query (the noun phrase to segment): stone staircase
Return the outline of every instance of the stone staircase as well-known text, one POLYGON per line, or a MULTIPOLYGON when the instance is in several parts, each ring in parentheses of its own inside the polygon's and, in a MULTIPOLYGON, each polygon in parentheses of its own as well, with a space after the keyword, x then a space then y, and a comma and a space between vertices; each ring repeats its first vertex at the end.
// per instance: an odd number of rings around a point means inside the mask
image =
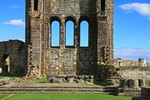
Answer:
POLYGON ((39 87, 41 86, 36 87, 32 87, 28 86, 29 87, 21 86, 22 87, 18 86, 12 86, 10 87, 0 87, 0 93, 16 94, 21 93, 93 93, 100 94, 98 93, 105 94, 115 94, 116 88, 114 87, 99 87, 95 86, 81 87, 82 86, 77 87, 73 87, 67 86, 68 87, 60 86, 49 86, 39 87))

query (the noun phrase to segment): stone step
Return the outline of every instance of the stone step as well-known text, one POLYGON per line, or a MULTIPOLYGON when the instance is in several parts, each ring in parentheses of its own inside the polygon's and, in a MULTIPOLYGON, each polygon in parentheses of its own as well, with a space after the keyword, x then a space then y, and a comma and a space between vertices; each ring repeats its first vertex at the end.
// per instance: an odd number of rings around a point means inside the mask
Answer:
POLYGON ((99 93, 112 94, 114 93, 116 89, 114 88, 116 87, 109 87, 111 88, 107 87, 0 87, 0 93, 99 93))

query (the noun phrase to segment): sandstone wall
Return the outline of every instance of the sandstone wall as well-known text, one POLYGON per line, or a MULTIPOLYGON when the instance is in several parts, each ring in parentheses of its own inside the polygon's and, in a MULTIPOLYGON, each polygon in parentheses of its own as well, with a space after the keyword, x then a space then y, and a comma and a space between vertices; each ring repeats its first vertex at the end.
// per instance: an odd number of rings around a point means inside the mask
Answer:
POLYGON ((138 66, 138 62, 136 61, 126 60, 118 59, 114 59, 114 65, 119 67, 120 66, 138 66))
POLYGON ((35 0, 26 0, 26 17, 27 21, 26 26, 26 36, 27 50, 27 54, 28 64, 27 62, 28 70, 28 74, 32 73, 32 72, 37 74, 43 76, 50 74, 72 74, 76 75, 81 74, 96 74, 96 67, 102 64, 108 65, 112 64, 113 56, 113 18, 114 4, 114 0, 105 0, 107 1, 101 4, 102 0, 38 0, 38 5, 33 4, 35 0), (80 22, 86 20, 89 24, 89 46, 86 48, 80 46, 80 22), (51 37, 52 39, 51 32, 51 23, 56 20, 60 23, 60 43, 59 47, 51 47, 51 37), (65 25, 68 20, 74 21, 74 44, 72 48, 65 45, 66 38, 65 35, 65 25), (103 5, 106 9, 101 10, 103 5), (34 9, 35 5, 39 9, 34 9))
POLYGON ((149 83, 150 79, 150 63, 146 62, 148 63, 145 62, 143 58, 141 58, 137 61, 125 60, 123 60, 119 58, 120 59, 114 59, 114 66, 118 68, 120 68, 120 70, 122 78, 129 79, 143 79, 147 82, 145 83, 149 83))
POLYGON ((114 59, 113 62, 114 65, 119 67, 120 66, 150 66, 150 63, 149 62, 145 62, 144 59, 144 58, 139 58, 139 60, 137 61, 128 60, 118 59, 114 59), (142 61, 140 60, 142 59, 142 61))
POLYGON ((0 67, 2 68, 4 64, 6 59, 5 56, 8 56, 10 60, 10 73, 15 74, 25 74, 26 69, 25 67, 26 63, 25 58, 25 46, 24 42, 17 40, 10 40, 8 41, 0 42, 0 67))

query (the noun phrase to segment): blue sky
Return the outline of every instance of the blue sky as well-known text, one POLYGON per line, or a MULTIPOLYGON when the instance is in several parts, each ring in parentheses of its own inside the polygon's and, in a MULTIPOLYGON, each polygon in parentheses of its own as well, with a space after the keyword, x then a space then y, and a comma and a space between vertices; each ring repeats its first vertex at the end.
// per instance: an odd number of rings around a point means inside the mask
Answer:
MULTIPOLYGON (((115 58, 120 58, 127 59, 136 60, 141 57, 146 59, 146 61, 150 61, 150 0, 115 0, 115 7, 114 26, 114 42, 115 54, 115 58)), ((25 36, 25 0, 1 0, 0 3, 0 8, 1 6, 0 13, 0 41, 5 41, 11 39, 16 39, 23 40, 24 42, 25 36)))

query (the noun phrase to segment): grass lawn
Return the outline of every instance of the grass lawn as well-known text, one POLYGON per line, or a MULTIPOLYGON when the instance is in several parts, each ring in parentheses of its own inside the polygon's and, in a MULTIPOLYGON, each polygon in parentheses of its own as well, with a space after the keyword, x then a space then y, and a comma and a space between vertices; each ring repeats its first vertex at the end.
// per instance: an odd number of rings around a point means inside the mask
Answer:
POLYGON ((24 76, 24 75, 11 74, 0 74, 0 78, 5 77, 7 77, 11 79, 20 78, 24 76))
POLYGON ((47 79, 47 77, 43 78, 42 78, 35 81, 37 83, 44 83, 47 79))
POLYGON ((110 95, 98 94, 16 94, 14 95, 13 95, 6 99, 4 100, 131 100, 131 97, 119 97, 110 95))
POLYGON ((150 84, 145 84, 145 87, 150 87, 150 84))
POLYGON ((3 100, 1 99, 5 97, 9 95, 7 94, 0 94, 0 100, 3 100))

